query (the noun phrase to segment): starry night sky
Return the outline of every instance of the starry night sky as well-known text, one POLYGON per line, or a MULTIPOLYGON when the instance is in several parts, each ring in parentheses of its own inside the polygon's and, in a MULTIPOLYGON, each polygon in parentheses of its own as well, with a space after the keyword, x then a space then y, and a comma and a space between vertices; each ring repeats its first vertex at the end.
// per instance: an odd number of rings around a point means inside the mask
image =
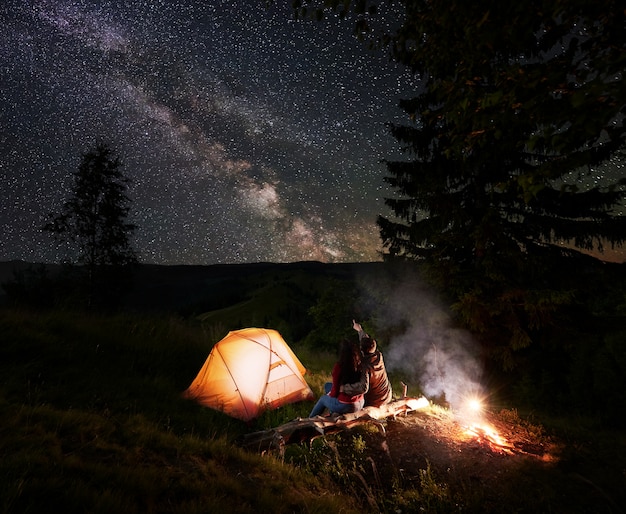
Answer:
POLYGON ((59 213, 64 200, 71 194, 72 178, 84 154, 100 142, 108 143, 123 160, 123 173, 130 178, 131 220, 138 226, 133 242, 141 262, 163 264, 200 264, 312 260, 346 262, 379 260, 381 247, 375 220, 378 213, 389 214, 382 199, 390 194, 382 182, 386 171, 379 159, 399 157, 399 148, 384 124, 405 121, 397 102, 419 87, 414 78, 352 36, 352 22, 335 19, 327 23, 295 20, 288 1, 267 10, 262 0, 140 1, 96 0, 3 0, 0 6, 0 80, 0 260, 21 259, 33 262, 56 262, 72 254, 41 229, 49 213, 59 213))

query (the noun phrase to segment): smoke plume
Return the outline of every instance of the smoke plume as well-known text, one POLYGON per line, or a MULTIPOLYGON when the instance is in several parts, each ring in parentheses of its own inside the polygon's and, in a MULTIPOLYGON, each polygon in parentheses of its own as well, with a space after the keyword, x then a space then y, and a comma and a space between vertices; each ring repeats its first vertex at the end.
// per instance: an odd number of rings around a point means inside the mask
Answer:
POLYGON ((382 349, 388 372, 399 372, 406 376, 408 381, 419 384, 423 393, 427 398, 447 401, 452 409, 459 412, 463 409, 463 400, 471 396, 484 397, 481 383, 482 369, 478 355, 478 345, 467 331, 454 326, 448 310, 438 303, 435 296, 417 275, 403 273, 401 281, 397 278, 391 279, 379 276, 374 279, 370 277, 367 282, 368 296, 378 298, 378 318, 375 323, 380 331, 390 334, 388 341, 381 341, 384 345, 382 349))

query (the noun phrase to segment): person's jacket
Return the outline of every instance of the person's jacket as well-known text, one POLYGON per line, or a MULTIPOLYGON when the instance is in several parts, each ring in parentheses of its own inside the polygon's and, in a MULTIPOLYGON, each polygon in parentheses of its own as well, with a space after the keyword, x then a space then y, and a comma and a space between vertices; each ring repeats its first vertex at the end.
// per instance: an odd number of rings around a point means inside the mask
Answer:
POLYGON ((377 350, 373 353, 364 355, 363 363, 367 368, 369 376, 369 388, 365 395, 365 406, 373 406, 378 407, 391 401, 393 393, 391 384, 388 378, 383 357, 380 351, 377 350))
POLYGON ((363 393, 354 391, 346 392, 340 383, 341 369, 340 364, 336 363, 333 368, 332 373, 332 386, 328 396, 337 398, 341 403, 354 403, 361 400, 363 397, 363 393))

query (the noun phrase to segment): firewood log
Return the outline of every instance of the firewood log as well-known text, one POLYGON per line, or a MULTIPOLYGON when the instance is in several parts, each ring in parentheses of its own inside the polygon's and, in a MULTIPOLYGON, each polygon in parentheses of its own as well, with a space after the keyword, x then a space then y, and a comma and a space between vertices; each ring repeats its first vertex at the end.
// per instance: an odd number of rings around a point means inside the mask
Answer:
POLYGON ((298 418, 274 428, 244 435, 238 442, 244 448, 261 452, 276 450, 282 452, 285 445, 294 443, 309 442, 319 437, 351 429, 356 426, 371 423, 375 424, 382 434, 385 435, 385 429, 382 420, 427 407, 429 403, 425 397, 418 398, 404 397, 379 407, 367 407, 354 413, 340 415, 318 416, 311 418, 298 418))

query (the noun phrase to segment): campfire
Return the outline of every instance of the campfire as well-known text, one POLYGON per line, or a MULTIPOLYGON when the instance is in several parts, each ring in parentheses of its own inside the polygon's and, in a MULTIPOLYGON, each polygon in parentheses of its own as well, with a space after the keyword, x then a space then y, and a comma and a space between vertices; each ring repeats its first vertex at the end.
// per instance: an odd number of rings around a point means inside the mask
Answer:
POLYGON ((464 434, 474 439, 481 444, 485 444, 490 447, 493 451, 509 454, 513 454, 514 446, 512 445, 491 426, 487 424, 473 424, 466 428, 464 434))
POLYGON ((483 400, 477 397, 470 397, 466 401, 460 417, 461 424, 464 428, 464 435, 482 445, 485 445, 495 452, 507 454, 513 454, 515 449, 514 445, 508 442, 506 438, 500 434, 494 426, 483 420, 486 417, 484 404, 483 400))

